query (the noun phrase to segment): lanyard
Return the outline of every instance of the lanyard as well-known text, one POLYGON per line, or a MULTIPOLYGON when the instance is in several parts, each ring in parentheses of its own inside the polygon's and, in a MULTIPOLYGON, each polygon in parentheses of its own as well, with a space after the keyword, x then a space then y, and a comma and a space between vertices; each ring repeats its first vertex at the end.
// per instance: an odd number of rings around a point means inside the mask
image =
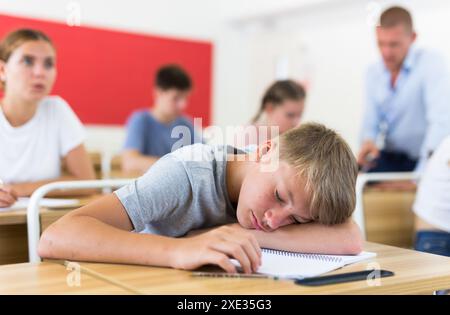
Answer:
POLYGON ((402 84, 403 77, 403 73, 401 71, 397 77, 397 81, 395 87, 391 87, 390 82, 390 76, 389 79, 389 90, 388 94, 384 99, 379 108, 381 118, 378 124, 378 132, 376 140, 376 146, 381 150, 385 149, 386 145, 386 141, 390 126, 394 126, 395 122, 398 121, 401 116, 400 112, 398 112, 398 108, 394 108, 394 101, 397 95, 399 86, 402 84))

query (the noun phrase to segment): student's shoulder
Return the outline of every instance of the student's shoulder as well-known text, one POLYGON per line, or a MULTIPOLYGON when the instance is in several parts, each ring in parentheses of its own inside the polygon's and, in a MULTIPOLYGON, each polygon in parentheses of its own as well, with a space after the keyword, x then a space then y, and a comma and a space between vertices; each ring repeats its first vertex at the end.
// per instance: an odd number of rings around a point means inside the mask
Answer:
POLYGON ((206 155, 209 156, 214 153, 214 147, 210 145, 199 143, 195 144, 185 146, 178 148, 170 153, 169 155, 181 160, 192 160, 198 157, 201 157, 206 155))
POLYGON ((137 109, 132 112, 129 117, 129 121, 134 123, 138 123, 147 122, 152 120, 152 116, 151 115, 147 109, 137 109))
POLYGON ((223 161, 226 157, 229 150, 227 146, 223 145, 210 145, 201 143, 197 143, 191 145, 185 146, 178 149, 169 154, 173 158, 183 162, 193 162, 198 165, 208 164, 214 161, 223 161))
POLYGON ((61 97, 56 95, 52 95, 44 98, 40 103, 41 110, 47 115, 51 115, 56 118, 60 118, 69 115, 74 115, 74 113, 68 102, 61 97))
POLYGON ((177 149, 174 151, 163 156, 151 167, 147 171, 139 180, 144 185, 153 185, 157 180, 159 185, 163 182, 176 182, 176 184, 185 184, 187 179, 190 182, 198 179, 198 171, 200 164, 202 169, 206 169, 210 170, 211 168, 207 162, 211 156, 211 149, 202 145, 190 145, 177 149))
POLYGON ((443 55, 438 52, 438 51, 431 49, 419 48, 421 49, 416 49, 415 54, 416 52, 416 57, 418 60, 420 66, 433 73, 437 73, 435 72, 441 70, 446 69, 447 66, 446 61, 443 55))
POLYGON ((69 107, 69 103, 60 96, 56 95, 51 95, 43 98, 40 105, 49 108, 57 108, 58 106, 65 107, 69 107))
POLYGON ((441 54, 436 50, 428 48, 416 48, 414 51, 415 55, 427 60, 442 59, 444 59, 442 54, 441 54))
POLYGON ((189 127, 193 127, 193 121, 191 117, 183 115, 177 118, 177 123, 183 125, 185 125, 189 127))

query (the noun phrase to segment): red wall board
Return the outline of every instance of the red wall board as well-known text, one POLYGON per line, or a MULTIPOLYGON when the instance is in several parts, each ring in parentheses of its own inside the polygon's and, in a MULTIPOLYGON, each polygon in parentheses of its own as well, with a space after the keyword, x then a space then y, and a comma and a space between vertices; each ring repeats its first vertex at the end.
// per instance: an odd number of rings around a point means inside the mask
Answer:
POLYGON ((82 26, 72 27, 62 23, 4 15, 0 15, 0 34, 2 38, 9 32, 18 28, 33 28, 41 30, 51 37, 57 49, 57 58, 58 76, 52 94, 60 95, 68 101, 83 123, 100 124, 123 124, 133 110, 151 106, 154 75, 159 66, 168 63, 176 63, 184 67, 191 75, 194 85, 186 112, 192 117, 202 117, 204 127, 210 123, 212 90, 212 63, 213 45, 208 42, 162 37, 82 26))

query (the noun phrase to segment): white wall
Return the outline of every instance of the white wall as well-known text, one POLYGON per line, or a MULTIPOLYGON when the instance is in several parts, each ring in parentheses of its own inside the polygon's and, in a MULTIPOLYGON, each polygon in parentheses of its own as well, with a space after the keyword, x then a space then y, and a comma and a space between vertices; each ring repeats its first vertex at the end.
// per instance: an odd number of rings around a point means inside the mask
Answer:
POLYGON ((215 30, 218 5, 214 1, 202 0, 167 0, 161 1, 155 0, 53 0, 0 0, 0 12, 32 17, 49 19, 65 23, 73 11, 70 4, 74 3, 78 5, 81 10, 81 24, 86 25, 112 28, 138 32, 199 39, 212 39, 215 30))
MULTIPOLYGON (((214 41, 219 24, 217 20, 218 12, 218 4, 213 1, 203 0, 163 0, 129 0, 125 1, 89 0, 0 0, 0 13, 28 17, 52 20, 64 23, 73 18, 74 8, 81 13, 81 26, 91 26, 164 36, 214 41)), ((89 150, 109 151, 114 152, 120 150, 125 135, 123 126, 87 125, 87 132, 88 137, 86 144, 89 150)))
MULTIPOLYGON (((288 56, 291 76, 301 79, 307 79, 310 84, 304 121, 312 120, 322 122, 340 131, 349 142, 355 152, 358 148, 358 138, 363 107, 363 76, 367 65, 378 58, 378 52, 375 44, 374 27, 368 21, 373 9, 367 5, 374 1, 335 1, 305 6, 289 12, 271 14, 262 14, 260 19, 253 17, 249 18, 247 23, 240 21, 240 27, 243 33, 249 33, 247 43, 247 63, 248 79, 246 100, 250 108, 246 111, 253 113, 258 108, 261 95, 268 84, 275 79, 275 61, 278 56, 288 56), (303 71, 298 70, 298 64, 303 64, 303 71)), ((412 1, 380 1, 374 2, 381 4, 380 9, 389 4, 398 3, 407 7, 412 11, 419 37, 416 45, 434 49, 444 55, 450 64, 450 44, 448 40, 450 25, 450 2, 444 0, 412 1)), ((230 111, 230 116, 221 120, 221 123, 231 122, 238 113, 237 108, 235 112, 230 111)))
MULTIPOLYGON (((65 22, 70 14, 68 4, 74 2, 80 4, 82 25, 96 26, 145 33, 213 41, 214 47, 213 124, 224 127, 248 122, 258 108, 261 95, 269 83, 275 79, 276 60, 282 58, 289 61, 289 75, 309 82, 308 98, 304 121, 311 120, 323 122, 341 132, 355 151, 358 145, 358 133, 362 115, 363 84, 362 79, 366 66, 378 56, 374 39, 373 27, 368 25, 374 6, 369 4, 399 3, 411 8, 419 35, 418 44, 436 49, 444 55, 450 64, 450 42, 448 38, 450 2, 445 0, 376 1, 356 0, 138 0, 119 1, 93 0, 0 0, 0 12, 65 22)), ((88 147, 92 149, 119 150, 123 137, 123 128, 89 126, 88 147)))

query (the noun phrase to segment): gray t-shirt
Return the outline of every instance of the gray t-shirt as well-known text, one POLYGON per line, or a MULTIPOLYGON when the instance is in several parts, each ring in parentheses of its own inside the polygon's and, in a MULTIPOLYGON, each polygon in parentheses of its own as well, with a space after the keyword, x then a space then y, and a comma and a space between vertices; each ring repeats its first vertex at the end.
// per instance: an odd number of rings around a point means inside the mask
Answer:
POLYGON ((159 159, 146 173, 131 184, 123 187, 115 192, 128 214, 134 226, 135 232, 141 232, 176 237, 182 236, 191 230, 205 228, 237 222, 236 211, 229 198, 226 186, 226 176, 227 154, 236 153, 234 148, 229 146, 213 146, 202 144, 196 144, 181 148, 159 159))

